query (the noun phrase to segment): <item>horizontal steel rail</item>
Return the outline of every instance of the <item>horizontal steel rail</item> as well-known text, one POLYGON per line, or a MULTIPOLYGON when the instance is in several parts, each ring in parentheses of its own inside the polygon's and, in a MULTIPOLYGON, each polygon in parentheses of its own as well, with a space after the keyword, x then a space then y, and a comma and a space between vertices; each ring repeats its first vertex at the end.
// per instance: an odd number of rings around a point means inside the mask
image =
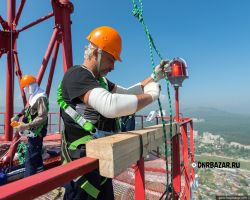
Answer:
POLYGON ((21 199, 30 200, 40 196, 58 187, 62 186, 66 183, 78 177, 94 170, 98 168, 99 164, 98 160, 92 158, 84 157, 77 160, 71 162, 67 164, 59 166, 43 172, 34 175, 14 182, 8 184, 0 187, 0 200, 12 200, 21 199))

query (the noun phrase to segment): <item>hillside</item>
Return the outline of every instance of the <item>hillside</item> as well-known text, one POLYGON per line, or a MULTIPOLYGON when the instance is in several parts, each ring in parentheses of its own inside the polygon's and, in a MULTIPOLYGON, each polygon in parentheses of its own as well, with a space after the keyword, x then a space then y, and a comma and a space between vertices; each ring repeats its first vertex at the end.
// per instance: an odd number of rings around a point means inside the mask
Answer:
MULTIPOLYGON (((229 142, 233 141, 248 145, 250 144, 250 115, 244 115, 227 112, 218 109, 205 107, 198 107, 196 108, 185 108, 181 110, 181 115, 185 117, 197 118, 201 118, 205 120, 204 122, 194 123, 194 129, 199 131, 200 135, 204 132, 209 132, 220 135, 229 142)), ((150 110, 149 108, 140 112, 140 114, 148 114, 150 110)), ((151 108, 158 108, 155 105, 150 107, 151 108)))
POLYGON ((212 108, 208 108, 202 107, 204 108, 191 109, 193 110, 185 109, 184 112, 184 116, 188 116, 197 118, 201 118, 205 119, 205 122, 199 123, 195 123, 195 129, 199 131, 199 133, 205 132, 206 131, 210 132, 214 134, 218 134, 224 137, 227 141, 231 142, 232 141, 238 142, 244 144, 250 144, 250 116, 231 113, 212 108))

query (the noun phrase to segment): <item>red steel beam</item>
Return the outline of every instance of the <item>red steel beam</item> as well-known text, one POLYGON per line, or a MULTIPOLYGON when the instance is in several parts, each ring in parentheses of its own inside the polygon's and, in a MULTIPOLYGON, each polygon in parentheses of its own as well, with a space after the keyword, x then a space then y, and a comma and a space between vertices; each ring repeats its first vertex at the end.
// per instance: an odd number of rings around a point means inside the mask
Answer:
POLYGON ((20 89, 23 102, 24 107, 25 106, 27 102, 25 94, 22 88, 21 89, 20 81, 22 77, 22 73, 21 71, 18 57, 17 52, 14 52, 14 59, 16 67, 16 75, 18 78, 19 87, 20 89))
POLYGON ((184 168, 184 174, 186 185, 185 183, 185 188, 187 187, 185 194, 186 197, 190 197, 189 188, 189 184, 186 182, 189 182, 190 178, 189 168, 188 157, 188 145, 187 128, 187 124, 186 124, 182 126, 181 127, 182 144, 183 146, 182 152, 183 156, 184 168))
POLYGON ((12 166, 13 162, 13 159, 16 152, 19 141, 20 136, 18 135, 20 134, 16 133, 12 141, 8 150, 8 154, 7 152, 6 157, 4 161, 4 165, 7 166, 12 166))
POLYGON ((98 160, 92 158, 84 157, 64 165, 59 166, 43 172, 34 175, 14 182, 8 184, 0 187, 0 200, 12 200, 21 199, 30 200, 40 196, 70 181, 79 176, 83 175, 92 171, 98 168, 99 164, 98 160))
POLYGON ((6 106, 4 124, 5 124, 4 129, 4 134, 5 140, 10 141, 12 140, 12 132, 13 130, 11 126, 10 125, 11 118, 13 115, 13 103, 14 83, 13 76, 14 72, 13 67, 13 56, 12 52, 8 52, 7 54, 6 73, 6 97, 5 95, 6 106))
MULTIPOLYGON (((191 162, 192 164, 195 160, 194 157, 194 151, 195 151, 194 147, 194 143, 193 128, 193 123, 191 120, 190 125, 190 131, 189 129, 190 133, 190 150, 191 162)), ((193 182, 195 178, 195 172, 193 167, 191 170, 191 175, 193 182)))
POLYGON ((19 33, 37 24, 45 20, 46 20, 54 15, 52 11, 51 13, 50 13, 47 15, 29 24, 20 29, 17 30, 18 34, 19 33))
MULTIPOLYGON (((181 174, 180 167, 180 138, 179 133, 172 138, 173 160, 172 158, 173 162, 171 166, 173 168, 172 173, 173 171, 173 199, 178 199, 181 189, 181 181, 180 172, 181 174)), ((179 116, 179 92, 178 87, 175 87, 175 106, 176 110, 175 115, 176 121, 178 122, 180 121, 179 116)))
POLYGON ((8 24, 0 15, 0 23, 4 30, 8 30, 9 28, 8 24))
POLYGON ((6 107, 6 112, 4 122, 5 126, 4 131, 4 136, 5 140, 11 141, 12 139, 12 133, 13 129, 10 125, 11 118, 13 115, 13 110, 14 82, 14 65, 13 50, 15 46, 15 42, 16 38, 14 37, 13 36, 13 30, 14 32, 13 25, 13 19, 15 18, 15 14, 16 10, 15 11, 16 1, 14 0, 8 0, 7 7, 7 19, 8 25, 10 28, 11 35, 10 36, 10 43, 11 41, 10 49, 7 53, 6 72, 6 107))
POLYGON ((179 194, 181 190, 181 186, 180 171, 180 146, 179 133, 172 138, 173 156, 173 161, 172 165, 173 169, 173 193, 174 199, 178 199, 179 194))
POLYGON ((13 22, 13 25, 16 26, 17 26, 17 25, 19 21, 19 19, 21 15, 24 5, 26 0, 21 0, 17 13, 15 18, 13 22))
POLYGON ((192 122, 192 119, 190 118, 181 118, 180 121, 180 126, 181 126, 188 123, 192 122))
POLYGON ((176 116, 176 120, 178 123, 179 119, 179 88, 177 87, 175 87, 175 100, 176 114, 175 112, 176 116))
POLYGON ((51 53, 53 49, 55 42, 57 38, 57 35, 59 31, 58 27, 55 27, 54 31, 53 32, 52 36, 47 49, 44 56, 41 67, 40 68, 39 72, 37 76, 37 82, 39 86, 41 82, 45 71, 51 55, 51 53))
POLYGON ((142 158, 138 161, 137 162, 135 166, 134 165, 135 182, 135 200, 143 200, 147 199, 145 197, 145 183, 144 166, 144 158, 142 158))
POLYGON ((55 17, 55 24, 59 24, 61 26, 62 30, 62 50, 63 62, 63 66, 64 72, 66 72, 68 68, 72 67, 73 65, 72 46, 71 26, 71 22, 70 15, 73 11, 74 9, 73 4, 68 0, 53 0, 52 3, 52 5, 55 17))
POLYGON ((50 71, 49 75, 46 89, 46 93, 48 96, 49 98, 51 86, 53 78, 55 68, 58 52, 60 43, 57 40, 55 44, 54 53, 52 59, 50 71))

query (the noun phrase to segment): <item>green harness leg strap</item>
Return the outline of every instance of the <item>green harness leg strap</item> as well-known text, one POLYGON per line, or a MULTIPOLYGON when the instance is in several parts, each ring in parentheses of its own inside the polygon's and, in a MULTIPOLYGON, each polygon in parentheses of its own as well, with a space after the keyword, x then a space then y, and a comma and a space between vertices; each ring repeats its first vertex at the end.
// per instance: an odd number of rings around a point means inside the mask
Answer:
MULTIPOLYGON (((84 183, 81 185, 82 190, 83 189, 90 195, 96 199, 97 199, 98 196, 100 192, 100 190, 99 190, 94 186, 86 179, 82 182, 84 183)), ((102 182, 101 181, 100 186, 102 186, 107 180, 107 178, 104 178, 102 182)))
MULTIPOLYGON (((97 199, 98 196, 100 192, 100 190, 99 190, 95 187, 87 180, 85 179, 82 185, 81 184, 81 188, 85 190, 86 192, 94 198, 97 199)), ((100 185, 102 186, 107 180, 107 178, 104 178, 104 179, 101 183, 100 185)))
POLYGON ((79 147, 78 146, 85 144, 89 141, 93 139, 93 137, 89 135, 86 135, 86 136, 79 138, 81 139, 76 140, 70 144, 69 148, 67 148, 71 150, 75 150, 79 147))
MULTIPOLYGON (((98 196, 100 192, 100 190, 99 190, 94 186, 84 177, 83 183, 82 183, 80 187, 87 193, 93 197, 93 198, 97 199, 98 196)), ((62 144, 61 148, 62 152, 62 155, 64 159, 63 164, 67 164, 69 162, 73 160, 71 159, 67 149, 67 143, 66 141, 64 131, 62 134, 62 144)), ((75 141, 70 144, 69 149, 74 150, 76 150, 79 145, 86 144, 86 142, 87 142, 93 139, 93 137, 89 135, 87 135, 75 141)), ((106 178, 104 183, 105 183, 107 179, 106 178)), ((99 184, 102 185, 103 183, 99 184)))
POLYGON ((97 199, 98 196, 100 192, 100 190, 99 190, 95 187, 87 180, 85 180, 85 181, 81 186, 82 189, 86 191, 86 193, 87 193, 93 197, 93 198, 97 199))

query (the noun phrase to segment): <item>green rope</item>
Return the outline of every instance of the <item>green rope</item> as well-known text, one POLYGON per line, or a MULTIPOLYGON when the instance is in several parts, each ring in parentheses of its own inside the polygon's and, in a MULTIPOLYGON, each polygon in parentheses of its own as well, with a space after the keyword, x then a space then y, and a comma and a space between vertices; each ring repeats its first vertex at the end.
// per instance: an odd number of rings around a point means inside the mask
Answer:
POLYGON ((18 148, 17 146, 18 160, 20 165, 23 165, 25 162, 25 156, 27 152, 27 147, 25 143, 24 142, 20 142, 22 143, 19 143, 18 148))
MULTIPOLYGON (((133 5, 134 7, 132 11, 133 14, 139 21, 143 26, 145 32, 147 36, 149 43, 149 47, 151 64, 153 69, 154 80, 156 80, 155 68, 155 64, 153 55, 153 51, 154 49, 160 59, 163 60, 163 59, 159 51, 156 47, 153 40, 148 28, 145 23, 143 17, 143 5, 142 0, 138 0, 140 5, 139 7, 136 3, 135 0, 132 0, 133 5)), ((172 186, 173 180, 172 172, 173 166, 173 159, 172 142, 170 143, 171 147, 170 146, 171 152, 171 188, 167 187, 169 186, 168 167, 168 159, 167 140, 166 127, 165 125, 166 123, 163 117, 162 106, 160 100, 161 99, 158 99, 158 103, 160 110, 161 117, 163 126, 164 137, 165 145, 165 151, 166 171, 166 177, 167 181, 166 190, 166 199, 168 196, 170 191, 172 191, 173 185, 172 186)), ((166 76, 165 81, 166 79, 167 87, 168 99, 169 103, 170 121, 170 141, 172 141, 172 110, 170 94, 168 77, 166 76)))

